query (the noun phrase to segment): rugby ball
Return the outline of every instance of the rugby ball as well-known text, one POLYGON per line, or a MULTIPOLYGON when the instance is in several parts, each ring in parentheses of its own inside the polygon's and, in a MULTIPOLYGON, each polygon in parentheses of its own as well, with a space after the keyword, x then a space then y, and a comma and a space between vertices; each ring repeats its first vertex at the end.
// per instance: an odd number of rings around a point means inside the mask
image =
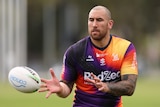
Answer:
POLYGON ((8 76, 9 83, 17 90, 24 93, 31 93, 35 92, 40 88, 41 80, 39 75, 32 69, 28 67, 24 66, 17 66, 19 67, 15 67, 10 70, 8 76))

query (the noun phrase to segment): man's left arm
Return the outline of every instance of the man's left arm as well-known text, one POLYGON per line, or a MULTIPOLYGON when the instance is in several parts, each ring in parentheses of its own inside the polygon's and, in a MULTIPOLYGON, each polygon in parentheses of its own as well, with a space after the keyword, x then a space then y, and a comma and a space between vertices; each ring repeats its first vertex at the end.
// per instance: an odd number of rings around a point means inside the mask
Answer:
POLYGON ((113 82, 107 83, 106 90, 105 89, 101 91, 105 91, 112 94, 116 96, 120 96, 125 95, 131 96, 134 92, 136 86, 137 76, 138 75, 132 74, 124 74, 126 75, 122 75, 121 80, 121 81, 114 83, 113 82))
POLYGON ((121 76, 121 81, 115 82, 104 82, 100 81, 100 80, 97 76, 92 73, 91 72, 91 77, 92 75, 93 79, 89 79, 89 78, 85 80, 95 85, 98 89, 100 91, 112 94, 116 96, 120 96, 125 95, 131 96, 134 92, 136 86, 137 76, 136 74, 126 74, 121 76))

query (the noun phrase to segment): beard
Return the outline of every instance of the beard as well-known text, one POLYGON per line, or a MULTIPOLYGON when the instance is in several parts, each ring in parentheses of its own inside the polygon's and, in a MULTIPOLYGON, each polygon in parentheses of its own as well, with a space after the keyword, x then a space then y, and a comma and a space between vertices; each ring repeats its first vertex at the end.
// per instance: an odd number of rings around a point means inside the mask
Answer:
POLYGON ((93 40, 100 41, 104 38, 105 38, 105 37, 107 34, 107 32, 103 32, 103 33, 98 30, 94 31, 93 30, 90 34, 90 35, 93 40))

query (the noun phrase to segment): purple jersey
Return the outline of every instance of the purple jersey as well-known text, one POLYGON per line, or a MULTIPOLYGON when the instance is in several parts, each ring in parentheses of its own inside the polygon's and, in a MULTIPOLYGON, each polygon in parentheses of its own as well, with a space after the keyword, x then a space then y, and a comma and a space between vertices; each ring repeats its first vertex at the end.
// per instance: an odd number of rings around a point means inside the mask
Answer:
POLYGON ((73 107, 122 107, 122 103, 121 96, 115 96, 109 93, 105 93, 100 91, 92 84, 85 81, 86 78, 91 78, 91 72, 95 74, 101 81, 106 82, 116 82, 121 80, 121 75, 128 74, 138 74, 137 67, 136 54, 135 49, 132 43, 128 41, 121 38, 115 36, 111 36, 110 42, 108 44, 105 48, 101 49, 93 45, 91 41, 89 36, 87 36, 87 37, 79 41, 73 45, 69 47, 64 56, 63 65, 63 69, 61 77, 61 79, 66 81, 69 83, 75 82, 76 86, 75 95, 73 107))

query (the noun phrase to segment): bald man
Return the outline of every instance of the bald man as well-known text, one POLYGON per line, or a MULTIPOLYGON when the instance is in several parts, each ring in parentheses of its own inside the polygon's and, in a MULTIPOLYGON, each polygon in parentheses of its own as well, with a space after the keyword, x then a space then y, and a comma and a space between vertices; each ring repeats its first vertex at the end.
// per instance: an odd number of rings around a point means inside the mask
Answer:
POLYGON ((134 93, 135 88, 138 74, 136 52, 136 50, 133 44, 129 41, 116 36, 110 33, 114 22, 111 17, 111 13, 106 7, 102 6, 94 6, 90 11, 88 17, 88 31, 89 35, 69 47, 64 54, 63 65, 60 82, 56 77, 52 68, 49 70, 51 74, 52 78, 48 80, 41 77, 42 85, 38 92, 43 92, 48 91, 45 98, 48 98, 51 94, 55 93, 60 97, 65 98, 70 94, 75 83, 75 94, 73 103, 73 107, 123 107, 121 96, 125 95, 130 96, 134 93))

